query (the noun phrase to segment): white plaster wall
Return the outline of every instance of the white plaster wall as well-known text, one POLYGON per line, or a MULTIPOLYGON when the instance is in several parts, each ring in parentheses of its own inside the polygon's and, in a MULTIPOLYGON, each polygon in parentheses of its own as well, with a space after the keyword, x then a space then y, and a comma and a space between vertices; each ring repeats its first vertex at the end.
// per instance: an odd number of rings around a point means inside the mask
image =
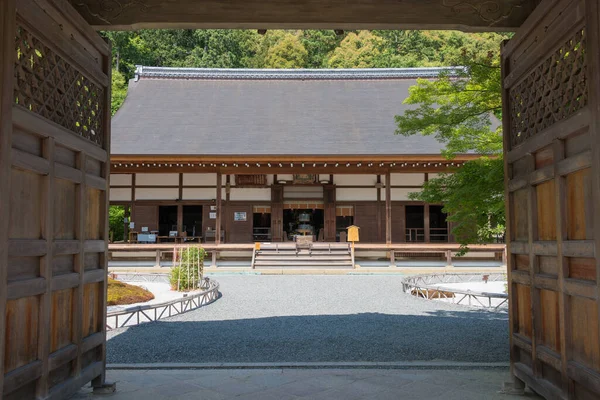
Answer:
POLYGON ((268 174, 267 175, 267 185, 272 185, 274 181, 274 175, 268 174))
POLYGON ((291 174, 278 174, 277 177, 278 182, 280 180, 292 181, 293 179, 293 175, 291 174))
POLYGON ((390 181, 392 186, 402 186, 400 185, 409 186, 422 185, 424 182, 424 173, 396 173, 391 175, 390 181))
POLYGON ((329 181, 330 176, 328 175, 330 174, 320 174, 318 178, 319 182, 322 181, 329 181))
POLYGON ((178 188, 136 188, 136 200, 174 200, 178 198, 179 192, 178 188))
POLYGON ((131 189, 127 188, 111 188, 109 191, 109 197, 110 201, 131 201, 131 189))
POLYGON ((216 174, 210 173, 183 173, 183 186, 190 185, 209 185, 216 186, 216 174))
MULTIPOLYGON (((391 188, 391 200, 394 201, 405 201, 410 200, 408 196, 409 193, 418 192, 421 190, 419 189, 407 189, 395 188, 391 188)), ((385 195, 385 190, 381 190, 381 197, 382 201, 385 201, 386 196, 385 195)))
POLYGON ((182 199, 185 200, 211 200, 216 199, 216 190, 209 188, 183 188, 182 199))
POLYGON ((111 174, 110 177, 110 184, 113 185, 131 185, 132 183, 132 175, 130 174, 111 174))
POLYGON ((429 179, 433 179, 439 177, 440 174, 438 173, 429 173, 428 176, 429 179))
POLYGON ((377 191, 374 187, 373 189, 367 188, 348 188, 346 189, 338 187, 336 189, 336 201, 377 201, 377 191))
POLYGON ((179 174, 175 173, 176 174, 160 173, 156 174, 152 173, 137 173, 136 176, 136 185, 154 185, 158 186, 175 185, 179 186, 179 174))
POLYGON ((351 174, 353 175, 334 175, 334 184, 340 186, 363 185, 370 185, 374 186, 377 181, 377 175, 357 175, 351 174))
POLYGON ((271 201, 271 188, 232 188, 230 194, 230 199, 233 201, 271 201))

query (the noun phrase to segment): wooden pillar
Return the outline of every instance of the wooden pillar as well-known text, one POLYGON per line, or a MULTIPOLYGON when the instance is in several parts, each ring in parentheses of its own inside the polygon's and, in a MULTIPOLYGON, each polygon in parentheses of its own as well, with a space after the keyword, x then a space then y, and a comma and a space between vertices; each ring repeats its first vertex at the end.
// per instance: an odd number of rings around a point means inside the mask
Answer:
POLYGON ((424 240, 426 243, 430 243, 430 209, 429 204, 425 204, 424 207, 424 236, 425 236, 424 240))
POLYGON ((389 169, 386 173, 385 182, 386 186, 385 191, 386 189, 385 203, 386 201, 386 244, 391 244, 392 240, 391 229, 392 231, 391 210, 391 175, 389 169))
POLYGON ((455 242, 455 238, 453 232, 454 227, 454 223, 449 221, 447 221, 448 237, 448 241, 449 243, 453 243, 455 242))
POLYGON ((125 213, 124 211, 124 216, 127 221, 127 223, 125 220, 123 221, 124 227, 123 239, 125 243, 128 243, 129 239, 129 221, 131 220, 130 215, 130 206, 124 205, 125 213))
POLYGON ((4 383, 6 318, 8 254, 8 242, 10 195, 12 124, 13 84, 15 46, 14 46, 16 14, 15 0, 0 1, 0 142, 0 361, 0 397, 3 392, 4 383))
MULTIPOLYGON (((183 232, 183 206, 180 204, 178 204, 177 213, 177 224, 178 236, 182 234, 183 232)), ((181 201, 183 196, 183 173, 179 173, 179 178, 178 199, 180 201, 181 201)))
POLYGON ((381 176, 379 173, 377 176, 377 186, 376 184, 377 190, 377 226, 377 238, 378 242, 382 242, 383 241, 382 234, 383 229, 382 225, 381 198, 381 176))
MULTIPOLYGON (((589 102, 593 117, 592 118, 590 130, 591 136, 589 140, 591 144, 592 158, 591 166, 592 186, 593 199, 591 203, 597 205, 600 200, 600 52, 598 49, 600 45, 600 6, 597 1, 586 1, 587 48, 586 50, 588 54, 592 54, 588 62, 587 79, 589 79, 589 102)), ((596 254, 595 266, 596 270, 596 282, 600 282, 600 257, 597 253, 600 248, 600 213, 594 210, 593 215, 593 219, 590 223, 594 233, 591 235, 594 241, 596 254)), ((600 298, 600 285, 597 284, 596 291, 597 298, 600 298)), ((600 307, 597 307, 598 314, 598 319, 600 322, 600 307)), ((589 340, 600 340, 600 336, 589 340)), ((567 211, 563 209, 557 209, 562 213, 567 211)), ((564 275, 561 284, 564 285, 564 275)), ((565 340, 561 336, 561 343, 565 340)), ((558 273, 563 273, 560 269, 558 273)), ((566 353, 563 349, 562 354, 566 353)))
POLYGON ((230 231, 231 223, 231 213, 229 208, 230 206, 230 201, 231 179, 231 175, 227 174, 226 177, 226 195, 224 207, 225 221, 225 233, 224 237, 225 243, 229 243, 230 231))
POLYGON ((178 237, 183 231, 183 206, 180 204, 178 204, 177 207, 177 225, 178 237))
POLYGON ((221 218, 222 214, 221 210, 222 192, 222 175, 220 171, 217 172, 216 207, 217 207, 216 214, 216 225, 215 230, 216 228, 215 244, 220 244, 221 234, 221 218))
POLYGON ((77 164, 78 169, 82 172, 82 180, 78 187, 76 205, 76 236, 79 242, 79 253, 75 255, 75 262, 74 267, 76 273, 79 274, 79 283, 74 292, 75 301, 73 303, 72 311, 73 325, 73 340, 77 347, 77 356, 75 359, 75 374, 79 375, 83 367, 82 355, 83 332, 84 295, 85 263, 86 222, 87 191, 86 186, 87 173, 85 173, 86 163, 86 153, 80 153, 78 157, 77 164))

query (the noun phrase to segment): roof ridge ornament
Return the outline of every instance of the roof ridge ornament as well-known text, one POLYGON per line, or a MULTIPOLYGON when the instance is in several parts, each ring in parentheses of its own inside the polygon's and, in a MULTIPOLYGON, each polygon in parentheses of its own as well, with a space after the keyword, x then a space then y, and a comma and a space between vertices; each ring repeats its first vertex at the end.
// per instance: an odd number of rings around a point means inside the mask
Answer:
POLYGON ((137 65, 135 73, 135 82, 142 78, 183 79, 244 80, 324 80, 347 79, 394 79, 435 78, 444 73, 457 76, 466 71, 465 67, 435 67, 401 68, 353 69, 240 69, 206 68, 158 67, 152 67, 137 65))

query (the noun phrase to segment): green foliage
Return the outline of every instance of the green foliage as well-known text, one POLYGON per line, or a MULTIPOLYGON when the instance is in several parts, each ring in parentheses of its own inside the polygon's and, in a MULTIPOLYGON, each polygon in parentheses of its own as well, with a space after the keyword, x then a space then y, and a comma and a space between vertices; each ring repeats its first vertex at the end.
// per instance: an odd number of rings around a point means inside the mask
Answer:
POLYGON ((124 241, 124 224, 125 210, 124 206, 115 206, 111 205, 109 208, 109 229, 113 236, 113 241, 124 241))
POLYGON ((478 54, 476 59, 465 56, 461 64, 467 66, 457 79, 444 74, 437 80, 418 79, 417 84, 410 88, 406 104, 417 105, 415 109, 408 110, 402 115, 396 117, 398 128, 396 133, 407 136, 416 134, 433 135, 440 141, 446 144, 445 154, 450 157, 455 154, 473 151, 482 154, 497 154, 501 152, 502 146, 501 126, 499 119, 502 107, 501 100, 501 82, 498 52, 490 53, 484 55, 478 54))
POLYGON ((308 58, 308 53, 303 44, 298 34, 294 34, 287 32, 283 32, 272 45, 267 48, 262 68, 285 68, 289 69, 294 68, 305 68, 308 58))
POLYGON ((307 60, 305 68, 323 68, 327 66, 327 60, 331 54, 339 45, 346 35, 343 34, 339 35, 331 30, 306 30, 301 32, 301 40, 308 54, 307 60))
POLYGON ((113 68, 112 73, 112 83, 111 111, 111 115, 115 114, 121 106, 125 99, 127 95, 127 82, 124 75, 115 68, 113 68))
POLYGON ((350 33, 346 37, 334 51, 328 61, 328 67, 333 68, 373 68, 378 66, 376 61, 380 58, 381 52, 381 48, 386 41, 380 37, 375 35, 369 31, 360 31, 358 34, 354 33, 350 33))
POLYGON ((448 220, 454 223, 453 232, 458 242, 464 245, 470 244, 489 243, 494 241, 503 235, 505 224, 505 210, 503 186, 504 181, 503 166, 503 161, 501 157, 488 157, 484 156, 479 159, 468 162, 450 174, 443 174, 426 182, 422 192, 410 194, 410 199, 444 204, 444 212, 448 213, 448 220))
POLYGON ((408 136, 417 134, 432 135, 447 146, 443 153, 447 158, 453 158, 456 154, 473 153, 482 154, 482 158, 468 162, 450 174, 443 174, 425 184, 422 192, 410 194, 411 199, 444 204, 444 211, 449 214, 448 220, 454 222, 454 236, 464 246, 470 243, 488 243, 502 236, 505 228, 504 182, 502 152, 501 109, 501 83, 499 61, 499 43, 506 36, 487 34, 476 43, 458 42, 464 46, 455 50, 458 54, 452 56, 452 64, 464 65, 465 69, 457 79, 446 75, 434 80, 420 80, 410 90, 410 94, 405 102, 416 107, 397 117, 397 134, 408 136))
POLYGON ((171 268, 169 279, 171 288, 172 290, 185 291, 195 290, 200 287, 203 275, 204 259, 206 255, 206 252, 204 248, 191 246, 181 250, 179 263, 171 268))

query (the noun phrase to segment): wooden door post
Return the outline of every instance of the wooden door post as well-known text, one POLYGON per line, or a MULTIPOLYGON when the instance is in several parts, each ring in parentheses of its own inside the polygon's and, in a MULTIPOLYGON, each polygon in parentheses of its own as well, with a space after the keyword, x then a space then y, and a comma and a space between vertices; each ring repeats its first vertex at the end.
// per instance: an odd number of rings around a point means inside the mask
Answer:
POLYGON ((216 214, 216 225, 215 230, 216 228, 215 244, 219 246, 221 239, 221 215, 222 187, 222 175, 220 171, 217 172, 216 207, 217 207, 216 214))
POLYGON ((8 268, 9 232, 10 194, 12 123, 14 56, 14 43, 16 16, 15 0, 9 0, 0 3, 0 56, 0 105, 0 317, 0 374, 0 396, 3 392, 5 368, 5 353, 6 313, 8 268))
POLYGON ((424 207, 424 241, 429 244, 431 240, 430 235, 430 209, 429 204, 425 204, 424 207))
POLYGON ((392 224, 391 220, 392 216, 391 203, 391 175, 389 169, 386 173, 385 183, 386 193, 385 199, 386 205, 386 244, 392 244, 392 224))

